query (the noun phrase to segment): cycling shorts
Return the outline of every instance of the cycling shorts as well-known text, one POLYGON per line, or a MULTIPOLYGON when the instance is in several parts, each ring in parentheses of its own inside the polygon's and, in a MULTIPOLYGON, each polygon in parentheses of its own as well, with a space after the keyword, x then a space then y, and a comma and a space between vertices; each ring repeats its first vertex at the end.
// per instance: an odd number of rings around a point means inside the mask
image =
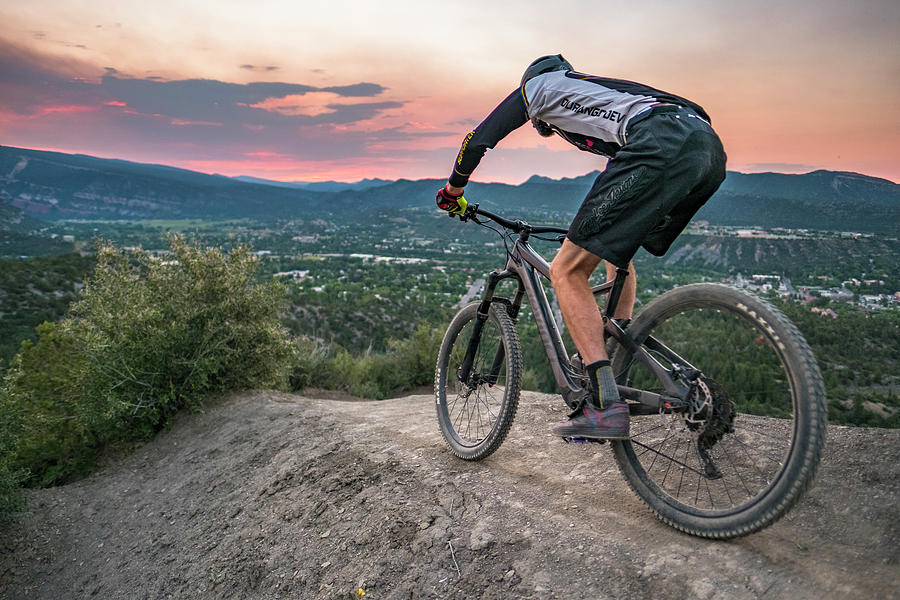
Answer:
POLYGON ((633 118, 627 127, 625 144, 609 162, 606 170, 599 175, 573 220, 567 237, 575 244, 618 266, 625 267, 642 245, 653 255, 662 256, 699 209, 712 195, 724 179, 726 155, 719 139, 709 123, 689 108, 673 105, 655 107, 633 118))

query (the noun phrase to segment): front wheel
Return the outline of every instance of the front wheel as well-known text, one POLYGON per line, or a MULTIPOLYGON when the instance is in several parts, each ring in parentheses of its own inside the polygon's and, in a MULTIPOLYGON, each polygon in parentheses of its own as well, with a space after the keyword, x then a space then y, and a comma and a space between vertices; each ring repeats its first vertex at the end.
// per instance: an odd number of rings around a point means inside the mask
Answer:
POLYGON ((454 317, 445 334, 438 357, 435 376, 435 393, 437 416, 442 434, 454 455, 467 460, 480 460, 492 454, 503 442, 515 417, 519 397, 522 368, 518 337, 513 323, 503 306, 492 305, 479 333, 477 310, 480 303, 476 302, 466 306, 454 317), (464 362, 470 345, 473 349, 471 367, 465 372, 464 362))
MULTIPOLYGON (((690 534, 712 538, 732 538, 758 531, 784 516, 812 483, 824 444, 826 409, 822 378, 811 350, 795 326, 775 306, 735 288, 717 284, 694 284, 669 291, 648 304, 626 331, 691 392, 685 404, 676 408, 663 407, 658 415, 632 417, 630 440, 612 442, 613 453, 630 487, 663 521, 690 534), (686 362, 680 363, 666 348, 672 351, 686 362)), ((661 392, 661 385, 650 369, 621 345, 612 357, 618 384, 661 392)))

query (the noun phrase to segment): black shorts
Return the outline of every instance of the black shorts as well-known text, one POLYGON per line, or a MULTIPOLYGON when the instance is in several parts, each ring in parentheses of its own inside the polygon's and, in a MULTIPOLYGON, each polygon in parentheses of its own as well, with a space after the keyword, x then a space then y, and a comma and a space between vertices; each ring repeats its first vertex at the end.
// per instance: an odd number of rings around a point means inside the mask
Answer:
POLYGON ((721 142, 709 124, 688 108, 666 105, 651 109, 646 115, 640 115, 628 126, 625 144, 609 162, 606 170, 599 175, 573 220, 568 236, 573 243, 618 266, 625 267, 641 246, 654 255, 662 256, 697 211, 713 194, 725 178, 725 155, 721 142))

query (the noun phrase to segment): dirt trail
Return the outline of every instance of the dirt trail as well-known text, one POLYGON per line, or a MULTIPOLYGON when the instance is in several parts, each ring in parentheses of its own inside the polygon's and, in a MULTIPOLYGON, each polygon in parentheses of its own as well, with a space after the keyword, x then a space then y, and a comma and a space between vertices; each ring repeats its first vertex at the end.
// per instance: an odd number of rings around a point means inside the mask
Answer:
POLYGON ((497 453, 479 464, 459 461, 446 450, 437 430, 431 396, 415 396, 375 403, 315 399, 264 391, 231 396, 208 408, 206 414, 187 415, 152 442, 87 479, 64 487, 28 493, 32 512, 0 533, 0 598, 192 598, 406 599, 411 598, 662 598, 745 599, 900 598, 900 432, 832 427, 817 483, 801 504, 780 522, 759 534, 726 543, 690 538, 659 522, 626 487, 607 446, 566 445, 548 433, 548 425, 564 417, 562 402, 553 396, 525 392, 510 436, 497 453))

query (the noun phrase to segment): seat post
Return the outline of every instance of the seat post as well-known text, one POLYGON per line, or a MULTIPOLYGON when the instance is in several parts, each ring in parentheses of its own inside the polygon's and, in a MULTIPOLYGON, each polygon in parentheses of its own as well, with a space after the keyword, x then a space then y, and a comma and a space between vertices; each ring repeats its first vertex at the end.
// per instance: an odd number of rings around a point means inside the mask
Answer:
POLYGON ((627 277, 629 273, 627 268, 616 267, 616 276, 607 299, 604 317, 612 318, 615 313, 616 308, 627 277))

